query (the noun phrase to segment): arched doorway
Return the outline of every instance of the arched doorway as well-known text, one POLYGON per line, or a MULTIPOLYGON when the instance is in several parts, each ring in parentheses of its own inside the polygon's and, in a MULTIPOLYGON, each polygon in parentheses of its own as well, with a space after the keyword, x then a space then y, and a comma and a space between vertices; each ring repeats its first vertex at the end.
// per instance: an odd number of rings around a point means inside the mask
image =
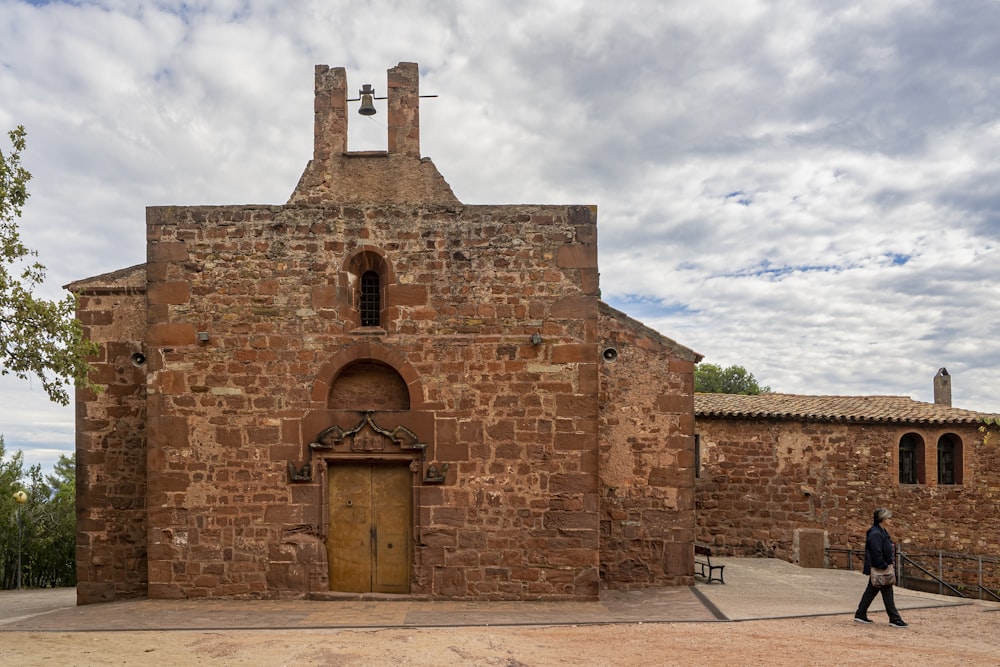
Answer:
POLYGON ((350 592, 409 593, 411 576, 414 472, 412 467, 413 453, 404 451, 406 435, 388 431, 377 423, 377 416, 409 411, 409 392, 404 380, 394 368, 377 360, 357 360, 341 369, 331 386, 327 408, 340 412, 349 411, 365 414, 364 419, 351 429, 338 431, 335 438, 344 444, 345 451, 327 458, 327 493, 329 512, 327 551, 330 590, 350 592))

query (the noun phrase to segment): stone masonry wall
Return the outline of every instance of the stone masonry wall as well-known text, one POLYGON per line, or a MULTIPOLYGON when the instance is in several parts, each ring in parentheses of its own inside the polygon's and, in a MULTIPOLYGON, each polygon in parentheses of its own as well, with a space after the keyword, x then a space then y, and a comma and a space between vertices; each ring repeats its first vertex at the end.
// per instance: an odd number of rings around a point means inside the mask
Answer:
POLYGON ((701 470, 697 485, 698 540, 712 544, 723 553, 746 556, 762 555, 794 560, 794 533, 801 527, 827 530, 829 547, 861 549, 875 507, 889 507, 894 512, 892 536, 906 550, 934 550, 1000 556, 1000 522, 995 509, 1000 498, 1000 447, 995 436, 987 444, 974 424, 859 424, 698 418, 696 427, 701 438, 701 470), (905 433, 917 433, 925 441, 926 484, 902 485, 898 483, 898 442, 905 433), (936 444, 941 435, 957 434, 963 445, 964 483, 960 485, 937 485, 936 444))
POLYGON ((694 497, 693 372, 697 355, 602 304, 601 331, 602 343, 601 388, 600 496, 601 500, 601 572, 603 586, 614 589, 693 584, 694 497))
POLYGON ((145 326, 145 272, 141 266, 69 286, 78 297, 78 316, 88 337, 99 345, 100 351, 92 362, 91 380, 105 388, 99 393, 78 389, 76 405, 78 425, 76 447, 77 469, 77 599, 80 604, 146 596, 147 591, 145 493, 146 450, 145 435, 145 365, 142 358, 134 355, 143 353, 143 333, 145 326))
POLYGON ((514 599, 594 596, 598 587, 598 419, 596 214, 589 207, 391 206, 148 208, 149 520, 149 595, 155 597, 304 595, 325 584, 325 505, 320 464, 310 453, 338 364, 373 356, 395 367, 414 393, 412 421, 427 445, 426 463, 450 464, 444 484, 418 487, 411 593, 434 597, 514 599), (345 265, 363 252, 388 265, 383 328, 358 327, 353 280, 345 265), (313 481, 294 483, 289 480, 288 463, 312 465, 313 481))

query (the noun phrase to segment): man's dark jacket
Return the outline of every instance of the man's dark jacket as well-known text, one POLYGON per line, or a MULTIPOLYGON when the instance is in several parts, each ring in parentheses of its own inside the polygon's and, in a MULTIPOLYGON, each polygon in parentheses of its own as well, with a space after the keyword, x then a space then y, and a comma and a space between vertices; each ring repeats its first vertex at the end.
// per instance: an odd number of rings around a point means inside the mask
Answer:
POLYGON ((867 532, 863 573, 869 576, 872 567, 883 569, 894 563, 894 546, 887 531, 878 524, 874 524, 867 532))

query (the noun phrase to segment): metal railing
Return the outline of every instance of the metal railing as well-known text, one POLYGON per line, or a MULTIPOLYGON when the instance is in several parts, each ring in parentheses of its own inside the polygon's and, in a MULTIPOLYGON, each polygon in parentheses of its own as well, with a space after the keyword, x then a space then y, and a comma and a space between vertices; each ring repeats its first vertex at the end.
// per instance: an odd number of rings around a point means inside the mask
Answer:
MULTIPOLYGON (((930 552, 904 552, 901 548, 897 554, 897 586, 934 593, 933 588, 937 588, 937 593, 965 598, 989 599, 1000 602, 1000 592, 985 584, 1000 579, 1000 558, 980 555, 971 556, 959 553, 942 551, 930 552), (928 558, 937 560, 936 573, 933 568, 925 566, 928 558), (924 577, 909 574, 911 570, 922 573, 924 577), (970 561, 975 564, 973 569, 963 565, 970 561)), ((857 558, 858 570, 863 568, 865 549, 828 548, 829 562, 834 562, 833 554, 846 554, 848 570, 853 570, 857 558)))

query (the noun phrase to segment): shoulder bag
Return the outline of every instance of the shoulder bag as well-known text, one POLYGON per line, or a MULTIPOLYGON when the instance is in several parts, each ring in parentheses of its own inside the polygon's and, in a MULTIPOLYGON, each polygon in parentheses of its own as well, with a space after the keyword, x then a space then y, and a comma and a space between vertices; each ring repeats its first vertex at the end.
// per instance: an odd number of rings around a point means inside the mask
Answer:
POLYGON ((876 588, 880 588, 894 585, 896 582, 896 578, 894 570, 894 566, 891 563, 886 569, 880 569, 872 567, 870 577, 872 586, 876 588))

